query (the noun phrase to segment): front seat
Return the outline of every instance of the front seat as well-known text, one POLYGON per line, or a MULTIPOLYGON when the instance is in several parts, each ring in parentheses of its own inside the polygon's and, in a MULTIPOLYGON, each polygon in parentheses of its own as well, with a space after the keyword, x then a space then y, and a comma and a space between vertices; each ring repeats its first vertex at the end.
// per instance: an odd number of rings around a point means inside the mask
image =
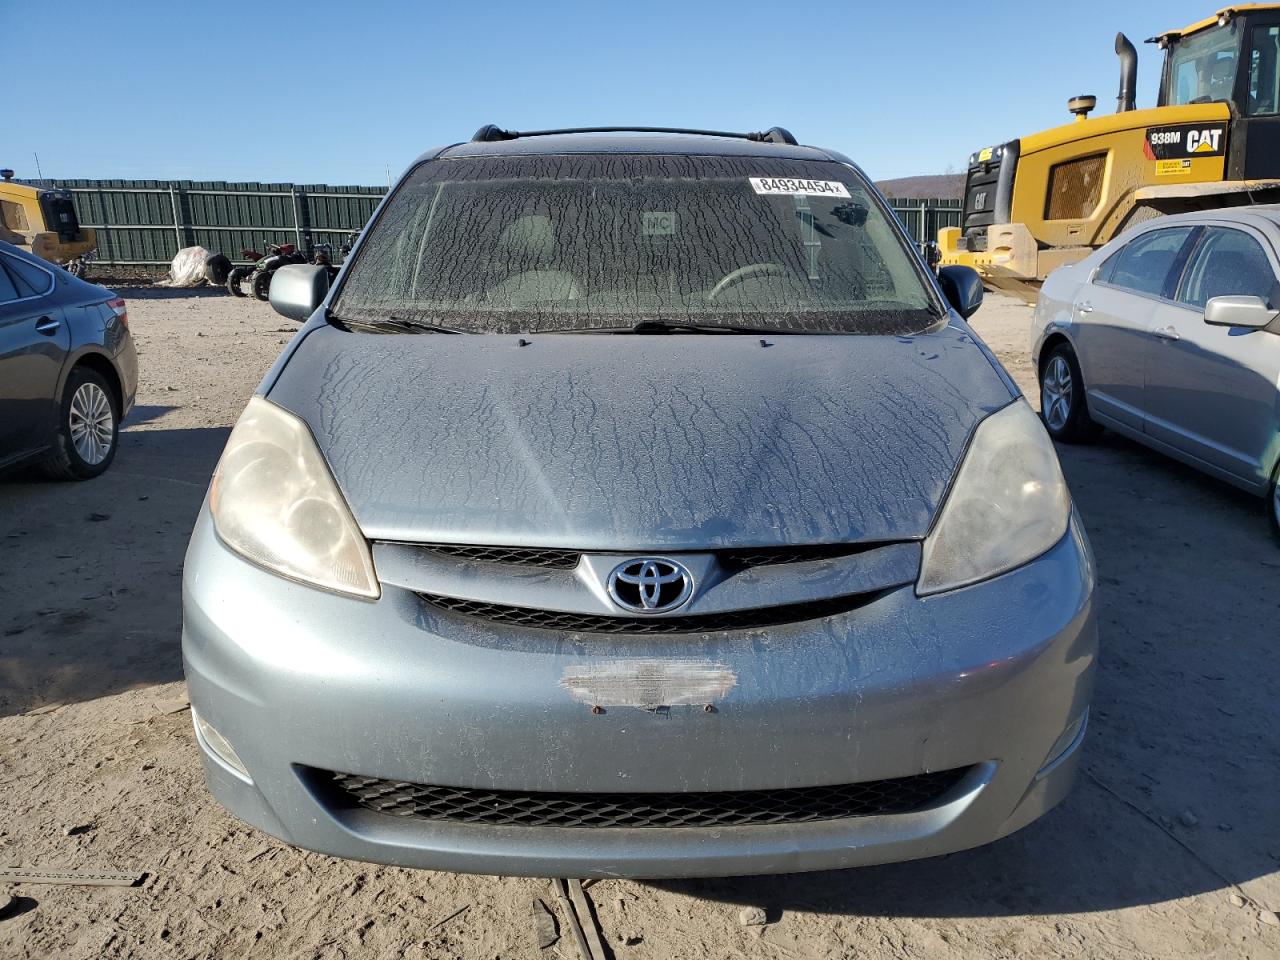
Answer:
POLYGON ((572 274, 556 268, 556 237, 551 219, 544 215, 524 215, 508 225, 499 237, 498 246, 499 255, 506 257, 510 272, 507 277, 486 291, 485 298, 490 304, 516 306, 551 301, 577 300, 582 297, 582 292, 572 274))

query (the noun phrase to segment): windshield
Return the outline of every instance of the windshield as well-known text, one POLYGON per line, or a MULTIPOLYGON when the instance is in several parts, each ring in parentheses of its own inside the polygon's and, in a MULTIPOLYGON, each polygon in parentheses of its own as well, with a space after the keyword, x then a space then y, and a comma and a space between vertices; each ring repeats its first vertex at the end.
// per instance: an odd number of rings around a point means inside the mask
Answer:
POLYGON ((627 328, 657 322, 748 326, 783 332, 911 333, 937 323, 939 313, 911 253, 853 171, 835 162, 695 156, 569 155, 431 161, 414 170, 389 202, 352 265, 332 310, 341 319, 373 321, 408 320, 477 334, 627 328))
POLYGON ((1170 55, 1168 78, 1169 88, 1166 92, 1165 104, 1180 105, 1233 99, 1236 64, 1239 45, 1235 21, 1227 25, 1201 31, 1177 41, 1170 55))

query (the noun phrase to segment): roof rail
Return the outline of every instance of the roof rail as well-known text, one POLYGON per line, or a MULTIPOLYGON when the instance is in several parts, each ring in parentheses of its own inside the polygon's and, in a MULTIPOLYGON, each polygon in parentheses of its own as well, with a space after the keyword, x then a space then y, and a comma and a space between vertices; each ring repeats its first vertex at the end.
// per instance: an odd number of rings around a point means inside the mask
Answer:
POLYGON ((683 128, 638 126, 611 126, 567 128, 527 131, 504 130, 491 123, 479 128, 472 138, 472 142, 497 142, 530 137, 578 133, 608 133, 623 132, 698 135, 745 139, 749 141, 798 145, 795 137, 785 128, 774 126, 763 132, 749 132, 745 133, 683 128))

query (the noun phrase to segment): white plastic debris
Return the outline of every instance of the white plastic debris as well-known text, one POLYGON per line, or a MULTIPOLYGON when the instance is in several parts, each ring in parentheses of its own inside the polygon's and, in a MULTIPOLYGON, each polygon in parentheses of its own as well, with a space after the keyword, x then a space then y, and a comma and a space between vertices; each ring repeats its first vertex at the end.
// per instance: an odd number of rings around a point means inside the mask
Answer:
POLYGON ((206 282, 205 265, 210 255, 209 251, 199 245, 179 250, 171 264, 168 278, 159 283, 164 286, 184 288, 202 286, 206 282))

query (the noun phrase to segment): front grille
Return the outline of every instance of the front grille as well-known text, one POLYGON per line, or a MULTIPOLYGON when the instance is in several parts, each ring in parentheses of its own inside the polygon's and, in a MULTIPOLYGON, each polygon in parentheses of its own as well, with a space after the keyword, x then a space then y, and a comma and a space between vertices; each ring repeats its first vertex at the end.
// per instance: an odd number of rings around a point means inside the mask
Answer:
POLYGON ((892 779, 841 785, 764 790, 655 793, 571 793, 492 790, 417 784, 327 771, 313 771, 314 782, 335 804, 362 808, 394 816, 497 826, 592 827, 712 827, 790 824, 855 817, 908 813, 936 804, 961 781, 969 767, 892 779))
MULTIPOLYGON (((427 552, 460 560, 489 562, 513 565, 571 569, 578 565, 582 551, 566 549, 445 544, 417 544, 419 548, 427 552)), ((768 565, 796 563, 849 556, 882 546, 878 543, 840 543, 782 547, 738 548, 711 551, 724 563, 739 568, 768 565)), ((648 551, 661 557, 663 551, 648 551)), ((687 551, 675 551, 676 556, 687 551)))
POLYGON ((1107 153, 1101 153, 1090 156, 1077 158, 1050 167, 1044 219, 1049 220, 1085 219, 1092 214, 1101 198, 1102 183, 1106 167, 1107 153))
POLYGON ((458 559, 555 568, 575 568, 579 561, 580 553, 572 550, 441 544, 425 544, 420 547, 426 551, 458 559))
POLYGON ((815 620, 853 611, 875 599, 879 593, 866 593, 809 602, 695 615, 654 617, 634 616, 623 617, 545 610, 477 601, 422 593, 418 596, 431 607, 465 617, 520 627, 562 632, 645 635, 654 634, 680 634, 742 630, 815 620))

